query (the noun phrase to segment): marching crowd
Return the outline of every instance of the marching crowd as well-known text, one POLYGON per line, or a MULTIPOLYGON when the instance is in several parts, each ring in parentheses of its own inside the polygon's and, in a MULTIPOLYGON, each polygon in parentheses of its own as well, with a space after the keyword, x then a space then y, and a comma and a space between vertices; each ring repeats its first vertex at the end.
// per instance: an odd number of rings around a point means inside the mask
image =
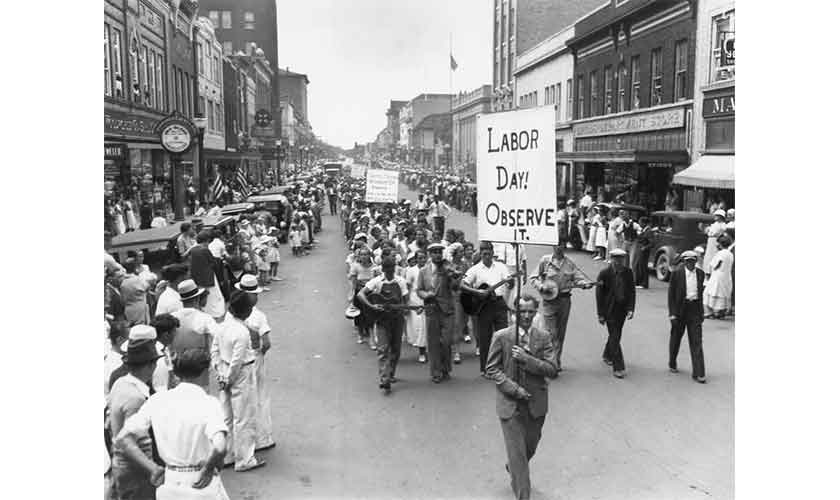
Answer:
MULTIPOLYGON (((285 192, 286 202, 281 213, 260 212, 240 215, 235 234, 227 238, 218 230, 183 221, 171 260, 156 273, 145 263, 143 251, 130 252, 122 263, 105 252, 105 330, 104 419, 106 498, 127 499, 228 498, 217 471, 231 465, 238 473, 261 467, 266 463, 255 453, 274 446, 265 358, 271 347, 271 327, 265 314, 257 307, 260 293, 271 289, 266 285, 279 280, 280 244, 288 239, 292 257, 304 256, 317 242, 326 187, 319 177, 299 184, 285 192)), ((222 215, 220 202, 205 211, 207 215, 222 215)))

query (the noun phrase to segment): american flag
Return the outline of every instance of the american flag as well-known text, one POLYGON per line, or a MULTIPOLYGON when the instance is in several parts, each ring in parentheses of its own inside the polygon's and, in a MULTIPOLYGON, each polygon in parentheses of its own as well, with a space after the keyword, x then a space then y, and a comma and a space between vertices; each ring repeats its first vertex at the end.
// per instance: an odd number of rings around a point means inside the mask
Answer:
POLYGON ((213 195, 213 200, 217 200, 221 196, 223 189, 223 184, 221 175, 217 172, 217 176, 211 187, 211 191, 213 195))
POLYGON ((252 191, 249 183, 247 179, 241 169, 237 168, 236 175, 236 180, 240 187, 240 191, 246 197, 250 195, 252 191))

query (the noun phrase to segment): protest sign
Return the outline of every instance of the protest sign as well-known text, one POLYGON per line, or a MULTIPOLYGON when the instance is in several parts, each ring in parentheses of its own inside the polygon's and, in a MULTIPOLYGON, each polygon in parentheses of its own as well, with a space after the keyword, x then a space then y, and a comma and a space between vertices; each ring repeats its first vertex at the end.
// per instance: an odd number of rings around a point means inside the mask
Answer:
POLYGON ((477 206, 479 239, 500 242, 532 244, 556 244, 558 240, 556 220, 555 116, 554 107, 548 106, 530 109, 481 115, 477 116, 477 206))
POLYGON ((358 164, 354 163, 351 167, 351 177, 356 178, 365 178, 366 166, 363 164, 358 164))
POLYGON ((369 203, 383 203, 396 202, 398 193, 399 172, 394 170, 368 169, 366 175, 366 182, 365 201, 369 203))

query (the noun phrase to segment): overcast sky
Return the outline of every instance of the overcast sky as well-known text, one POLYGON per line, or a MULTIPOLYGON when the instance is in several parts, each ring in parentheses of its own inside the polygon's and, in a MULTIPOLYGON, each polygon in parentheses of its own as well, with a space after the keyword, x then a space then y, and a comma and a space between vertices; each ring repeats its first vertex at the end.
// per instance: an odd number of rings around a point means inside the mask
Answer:
POLYGON ((310 82, 308 90, 309 119, 315 134, 332 145, 349 148, 356 142, 370 142, 386 124, 385 112, 391 99, 408 100, 422 93, 449 93, 449 37, 451 31, 453 51, 458 67, 452 77, 452 92, 467 91, 492 82, 492 0, 314 0, 300 1, 278 0, 279 66, 308 75, 310 82))

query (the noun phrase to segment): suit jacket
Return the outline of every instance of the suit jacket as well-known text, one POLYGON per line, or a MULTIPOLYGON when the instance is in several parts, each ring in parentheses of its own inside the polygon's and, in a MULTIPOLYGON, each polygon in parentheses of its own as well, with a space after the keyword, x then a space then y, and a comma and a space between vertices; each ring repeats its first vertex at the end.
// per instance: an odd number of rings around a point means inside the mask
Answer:
POLYGON ((632 270, 625 266, 621 268, 620 275, 616 272, 611 264, 599 273, 597 280, 601 283, 596 287, 596 295, 597 313, 599 317, 608 318, 620 315, 624 315, 628 312, 634 311, 636 294, 634 278, 632 270), (623 305, 617 303, 617 293, 623 292, 625 300, 623 305), (619 283, 619 277, 623 290, 617 290, 619 283))
POLYGON ((189 253, 190 261, 190 272, 192 278, 198 286, 205 287, 211 287, 215 285, 214 277, 215 259, 207 246, 202 244, 194 247, 189 253))
POLYGON ((557 374, 557 367, 555 363, 555 349, 548 333, 535 327, 531 328, 528 348, 533 355, 524 362, 516 362, 512 356, 512 348, 515 342, 513 325, 494 333, 489 351, 486 368, 488 374, 495 382, 497 388, 496 407, 497 415, 502 419, 510 419, 520 402, 525 402, 514 397, 520 386, 531 394, 531 399, 526 402, 531 415, 536 418, 546 415, 548 404, 548 384, 545 377, 555 378, 557 374), (516 383, 516 372, 518 366, 520 379, 516 383))
MULTIPOLYGON (((686 295, 686 286, 685 265, 681 264, 671 273, 668 292, 668 305, 669 315, 681 318, 686 295)), ((697 281, 697 287, 698 307, 701 307, 703 298, 705 273, 696 265, 695 270, 697 281)), ((702 322, 702 313, 700 316, 702 322)))

